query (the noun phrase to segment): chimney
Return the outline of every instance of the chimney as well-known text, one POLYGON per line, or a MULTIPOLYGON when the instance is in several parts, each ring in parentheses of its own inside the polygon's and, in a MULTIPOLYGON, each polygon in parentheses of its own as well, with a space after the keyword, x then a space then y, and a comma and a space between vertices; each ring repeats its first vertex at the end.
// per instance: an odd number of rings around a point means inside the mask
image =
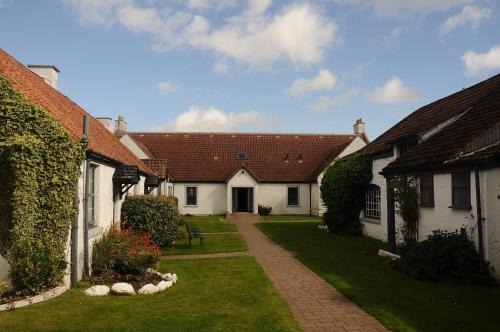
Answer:
POLYGON ((57 90, 58 88, 58 76, 60 71, 59 70, 56 66, 52 65, 44 65, 28 64, 27 67, 33 72, 42 78, 43 78, 46 83, 50 85, 55 89, 57 90))
POLYGON ((95 119, 97 120, 106 127, 106 129, 112 133, 114 132, 113 122, 112 118, 108 117, 99 117, 95 119))
POLYGON ((365 128, 365 124, 361 118, 357 119, 355 124, 354 127, 354 134, 357 135, 366 135, 365 128))
POLYGON ((127 124, 123 116, 118 116, 117 120, 115 122, 115 134, 125 134, 127 130, 127 124))

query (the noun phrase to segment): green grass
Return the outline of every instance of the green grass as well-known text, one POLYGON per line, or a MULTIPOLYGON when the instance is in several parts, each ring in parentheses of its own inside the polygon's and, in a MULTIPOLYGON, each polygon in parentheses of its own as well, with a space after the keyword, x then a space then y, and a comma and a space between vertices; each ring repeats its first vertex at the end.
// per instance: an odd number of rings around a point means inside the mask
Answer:
POLYGON ((261 216, 262 220, 265 221, 286 221, 290 222, 293 221, 307 221, 318 222, 322 220, 321 217, 304 215, 270 215, 266 216, 261 216))
POLYGON ((196 228, 200 229, 204 233, 212 233, 233 232, 237 232, 237 228, 236 228, 235 224, 225 221, 225 216, 184 216, 183 218, 188 224, 192 228, 196 228), (219 221, 222 219, 223 221, 219 221))
POLYGON ((197 254, 220 253, 244 251, 249 250, 246 244, 239 234, 204 234, 204 245, 202 248, 199 244, 199 239, 193 239, 191 249, 188 244, 188 239, 177 240, 175 246, 171 248, 162 248, 162 255, 180 255, 197 254))
POLYGON ((174 261, 162 262, 160 271, 177 272, 180 281, 172 288, 159 294, 128 297, 113 297, 93 298, 82 295, 84 288, 73 289, 53 300, 8 312, 0 312, 0 331, 300 331, 286 304, 279 296, 256 261, 251 257, 234 257, 228 258, 174 261))
POLYGON ((364 237, 335 236, 318 229, 316 223, 261 223, 257 226, 277 243, 290 250, 299 254, 298 259, 335 287, 345 295, 383 323, 388 328, 395 331, 496 331, 500 323, 500 287, 465 286, 418 282, 392 269, 387 260, 376 255, 377 250, 387 246, 382 242, 364 237))

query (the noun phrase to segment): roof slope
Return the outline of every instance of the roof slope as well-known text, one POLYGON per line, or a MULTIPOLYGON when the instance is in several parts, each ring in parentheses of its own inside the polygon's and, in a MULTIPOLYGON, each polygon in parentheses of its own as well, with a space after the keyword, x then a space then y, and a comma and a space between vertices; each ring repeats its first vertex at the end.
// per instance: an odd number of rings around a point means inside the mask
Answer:
POLYGON ((259 182, 308 182, 316 178, 316 171, 339 155, 356 136, 352 135, 315 135, 293 134, 260 134, 238 133, 129 133, 130 137, 146 147, 157 159, 165 159, 169 175, 177 182, 194 182, 198 181, 217 182, 225 181, 238 169, 244 165, 259 182), (247 152, 248 160, 242 161, 235 159, 238 152, 247 152))
POLYGON ((491 90, 473 103, 467 111, 454 122, 442 130, 421 143, 411 148, 407 153, 390 163, 383 171, 386 173, 401 171, 408 171, 416 169, 446 167, 450 165, 455 166, 464 165, 496 157, 500 157, 500 144, 493 139, 489 141, 493 143, 482 148, 479 146, 471 151, 467 151, 466 147, 470 144, 478 141, 500 126, 500 85, 495 89, 491 90))
POLYGON ((97 154, 126 165, 137 165, 141 171, 152 174, 155 173, 130 151, 111 133, 97 120, 67 97, 44 82, 44 80, 20 63, 14 58, 0 48, 0 75, 9 80, 15 90, 24 95, 27 99, 43 108, 64 127, 75 141, 80 141, 83 134, 83 121, 84 115, 88 115, 90 120, 89 150, 97 154))
POLYGON ((417 137, 423 132, 428 130, 449 119, 464 112, 474 105, 485 96, 500 88, 500 74, 498 74, 486 80, 422 107, 409 115, 362 149, 363 153, 375 153, 384 151, 391 148, 393 143, 411 137, 417 137))

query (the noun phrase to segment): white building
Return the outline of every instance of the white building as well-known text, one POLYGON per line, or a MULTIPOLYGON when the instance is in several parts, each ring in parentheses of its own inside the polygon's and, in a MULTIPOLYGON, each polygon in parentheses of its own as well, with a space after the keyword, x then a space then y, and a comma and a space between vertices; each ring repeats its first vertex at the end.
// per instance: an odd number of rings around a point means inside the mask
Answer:
POLYGON ((362 152, 371 156, 373 161, 373 174, 372 185, 366 195, 366 206, 361 216, 364 234, 386 241, 392 250, 398 241, 402 222, 395 210, 391 180, 396 175, 404 175, 417 177, 420 197, 418 240, 425 239, 433 230, 464 231, 475 241, 478 250, 496 271, 498 277, 500 269, 500 74, 487 80, 418 109, 365 147, 362 152))
MULTIPOLYGON (((33 103, 41 106, 47 113, 61 124, 76 142, 80 142, 84 136, 84 117, 88 118, 88 146, 86 157, 81 166, 82 174, 78 182, 78 217, 73 226, 75 238, 73 242, 69 229, 68 236, 67 255, 68 267, 65 283, 69 287, 71 275, 73 283, 81 278, 84 272, 85 256, 91 257, 92 243, 106 230, 115 225, 119 225, 121 207, 124 197, 131 185, 124 182, 137 183, 136 187, 143 188, 147 177, 151 178, 155 173, 121 143, 109 129, 110 124, 103 121, 107 127, 89 114, 64 95, 57 91, 57 84, 59 71, 55 66, 37 65, 30 65, 30 70, 1 49, 0 51, 0 76, 4 77, 10 81, 14 89, 33 103), (123 173, 129 177, 124 181, 123 173)), ((0 255, 0 280, 7 279, 9 267, 6 259, 0 255)), ((119 120, 116 125, 119 130, 123 124, 119 120)))
POLYGON ((217 133, 127 133, 121 136, 121 140, 134 154, 167 178, 160 188, 160 193, 177 196, 179 203, 181 214, 207 215, 240 212, 258 213, 258 205, 272 207, 272 214, 288 214, 317 215, 322 213, 324 209, 319 194, 319 187, 324 170, 336 159, 359 150, 366 145, 367 139, 364 130, 364 124, 360 118, 354 127, 354 134, 346 135, 297 134, 217 133))

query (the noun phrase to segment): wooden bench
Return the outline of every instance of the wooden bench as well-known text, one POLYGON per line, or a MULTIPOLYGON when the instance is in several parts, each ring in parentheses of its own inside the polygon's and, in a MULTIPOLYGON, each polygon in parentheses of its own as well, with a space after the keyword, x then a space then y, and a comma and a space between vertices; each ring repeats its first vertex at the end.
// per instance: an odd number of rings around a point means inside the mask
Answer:
POLYGON ((193 246, 192 245, 192 239, 197 238, 199 238, 200 244, 200 246, 204 246, 204 241, 203 234, 199 229, 195 228, 190 228, 188 224, 189 223, 185 223, 186 229, 189 239, 189 247, 193 246))

